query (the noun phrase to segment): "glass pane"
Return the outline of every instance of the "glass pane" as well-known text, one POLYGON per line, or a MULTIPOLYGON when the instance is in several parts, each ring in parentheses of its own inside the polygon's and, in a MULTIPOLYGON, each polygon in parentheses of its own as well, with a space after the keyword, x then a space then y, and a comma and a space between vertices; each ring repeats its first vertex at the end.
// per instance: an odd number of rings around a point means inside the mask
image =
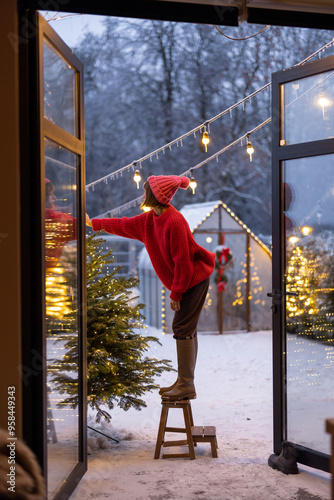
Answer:
POLYGON ((43 54, 44 76, 44 117, 53 123, 57 125, 74 136, 78 136, 77 113, 76 105, 77 101, 76 96, 76 72, 46 40, 44 40, 43 54))
POLYGON ((333 112, 334 98, 334 71, 328 72, 294 81, 283 85, 284 120, 283 121, 283 136, 280 138, 285 140, 285 144, 292 144, 301 143, 329 138, 334 136, 334 116, 333 112))
POLYGON ((332 418, 334 414, 334 400, 333 396, 334 378, 334 245, 334 154, 286 161, 283 169, 284 179, 285 206, 284 219, 286 244, 285 277, 286 291, 295 295, 286 295, 286 352, 287 374, 287 422, 288 440, 327 454, 330 454, 330 440, 324 426, 325 418, 332 418))
POLYGON ((77 230, 76 207, 76 172, 78 164, 78 156, 45 139, 45 283, 47 367, 47 418, 48 438, 47 442, 48 454, 48 498, 53 498, 79 460, 78 377, 78 287, 77 266, 78 254, 76 236, 77 230))

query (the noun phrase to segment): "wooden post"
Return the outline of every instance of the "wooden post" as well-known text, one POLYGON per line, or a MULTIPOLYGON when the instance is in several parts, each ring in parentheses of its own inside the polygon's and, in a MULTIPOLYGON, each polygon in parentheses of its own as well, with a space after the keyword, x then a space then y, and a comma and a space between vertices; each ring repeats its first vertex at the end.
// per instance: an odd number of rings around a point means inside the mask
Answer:
POLYGON ((331 452, 330 465, 330 469, 332 476, 332 480, 331 478, 332 484, 331 486, 332 500, 334 500, 334 479, 333 481, 334 475, 334 418, 332 419, 327 419, 326 422, 326 431, 331 434, 331 452))
POLYGON ((218 291, 218 318, 219 334, 223 334, 223 293, 222 291, 218 291))
POLYGON ((247 332, 251 331, 250 330, 250 236, 248 232, 246 234, 246 324, 247 332))
MULTIPOLYGON (((217 289, 218 297, 218 318, 219 334, 223 334, 223 292, 217 289)), ((219 231, 218 236, 218 245, 222 245, 223 243, 223 233, 219 231)), ((220 216, 219 227, 221 227, 221 214, 220 216)))

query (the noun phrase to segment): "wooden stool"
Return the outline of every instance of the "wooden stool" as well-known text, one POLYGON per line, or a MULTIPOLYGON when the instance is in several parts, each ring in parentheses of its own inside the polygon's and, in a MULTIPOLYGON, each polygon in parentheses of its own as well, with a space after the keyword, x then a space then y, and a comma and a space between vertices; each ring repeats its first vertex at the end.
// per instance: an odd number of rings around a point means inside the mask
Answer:
POLYGON ((218 456, 217 450, 218 446, 216 436, 216 428, 213 426, 192 426, 192 435, 194 444, 198 442, 210 442, 211 446, 212 457, 217 458, 218 456))
POLYGON ((171 401, 167 399, 162 399, 162 409, 156 445, 154 459, 158 459, 160 455, 161 446, 165 447, 180 446, 184 446, 188 445, 189 453, 169 454, 163 454, 161 458, 190 458, 191 461, 195 459, 194 445, 192 433, 193 419, 190 400, 176 401, 171 401), (185 428, 167 427, 167 423, 168 413, 170 408, 178 408, 183 410, 185 428), (182 433, 186 433, 187 436, 187 440, 167 441, 164 440, 166 432, 182 433))

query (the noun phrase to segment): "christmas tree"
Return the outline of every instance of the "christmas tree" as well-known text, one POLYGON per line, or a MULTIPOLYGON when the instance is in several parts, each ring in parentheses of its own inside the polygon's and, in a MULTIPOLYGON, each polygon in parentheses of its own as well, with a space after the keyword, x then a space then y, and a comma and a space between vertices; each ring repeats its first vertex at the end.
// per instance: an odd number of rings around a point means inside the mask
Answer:
MULTIPOLYGON (((108 422, 111 417, 110 412, 116 403, 124 410, 134 407, 138 410, 147 405, 141 397, 144 393, 158 388, 153 379, 164 371, 173 371, 169 360, 146 357, 145 353, 150 347, 150 342, 161 344, 155 336, 145 336, 139 331, 145 328, 143 324, 144 318, 140 311, 143 307, 143 304, 133 305, 132 289, 138 286, 138 279, 134 277, 127 278, 115 276, 121 266, 116 267, 111 274, 104 274, 104 268, 113 262, 112 250, 104 254, 100 246, 104 241, 96 232, 87 237, 87 369, 88 405, 97 411, 96 421, 100 421, 103 416, 108 422)), ((58 366, 58 373, 52 378, 61 394, 67 393, 68 397, 61 402, 74 408, 78 403, 77 378, 70 376, 78 360, 78 347, 76 337, 65 342, 66 356, 54 363, 58 366)))
POLYGON ((298 240, 298 245, 295 245, 295 240, 290 239, 287 251, 286 291, 299 294, 295 296, 286 296, 287 329, 289 333, 297 333, 325 343, 332 343, 334 336, 334 322, 333 309, 334 295, 333 262, 333 240, 331 232, 323 231, 313 236, 301 236, 298 240))
POLYGON ((316 257, 307 245, 303 245, 299 244, 291 248, 288 245, 288 262, 286 276, 286 291, 298 294, 297 296, 291 296, 287 295, 286 300, 287 320, 287 324, 290 333, 296 332, 305 334, 309 329, 308 327, 314 323, 319 312, 315 290, 318 284, 317 273, 317 264, 316 257))

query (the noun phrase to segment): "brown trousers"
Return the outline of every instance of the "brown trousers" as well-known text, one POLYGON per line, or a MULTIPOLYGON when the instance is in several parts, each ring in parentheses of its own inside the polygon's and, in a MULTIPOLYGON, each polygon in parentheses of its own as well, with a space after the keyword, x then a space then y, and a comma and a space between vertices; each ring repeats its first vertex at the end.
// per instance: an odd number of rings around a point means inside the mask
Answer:
POLYGON ((197 326, 200 314, 203 307, 209 286, 210 278, 207 279, 192 287, 183 293, 181 302, 180 303, 180 310, 175 312, 172 327, 174 333, 173 338, 178 340, 182 340, 188 338, 195 338, 197 335, 197 326))

